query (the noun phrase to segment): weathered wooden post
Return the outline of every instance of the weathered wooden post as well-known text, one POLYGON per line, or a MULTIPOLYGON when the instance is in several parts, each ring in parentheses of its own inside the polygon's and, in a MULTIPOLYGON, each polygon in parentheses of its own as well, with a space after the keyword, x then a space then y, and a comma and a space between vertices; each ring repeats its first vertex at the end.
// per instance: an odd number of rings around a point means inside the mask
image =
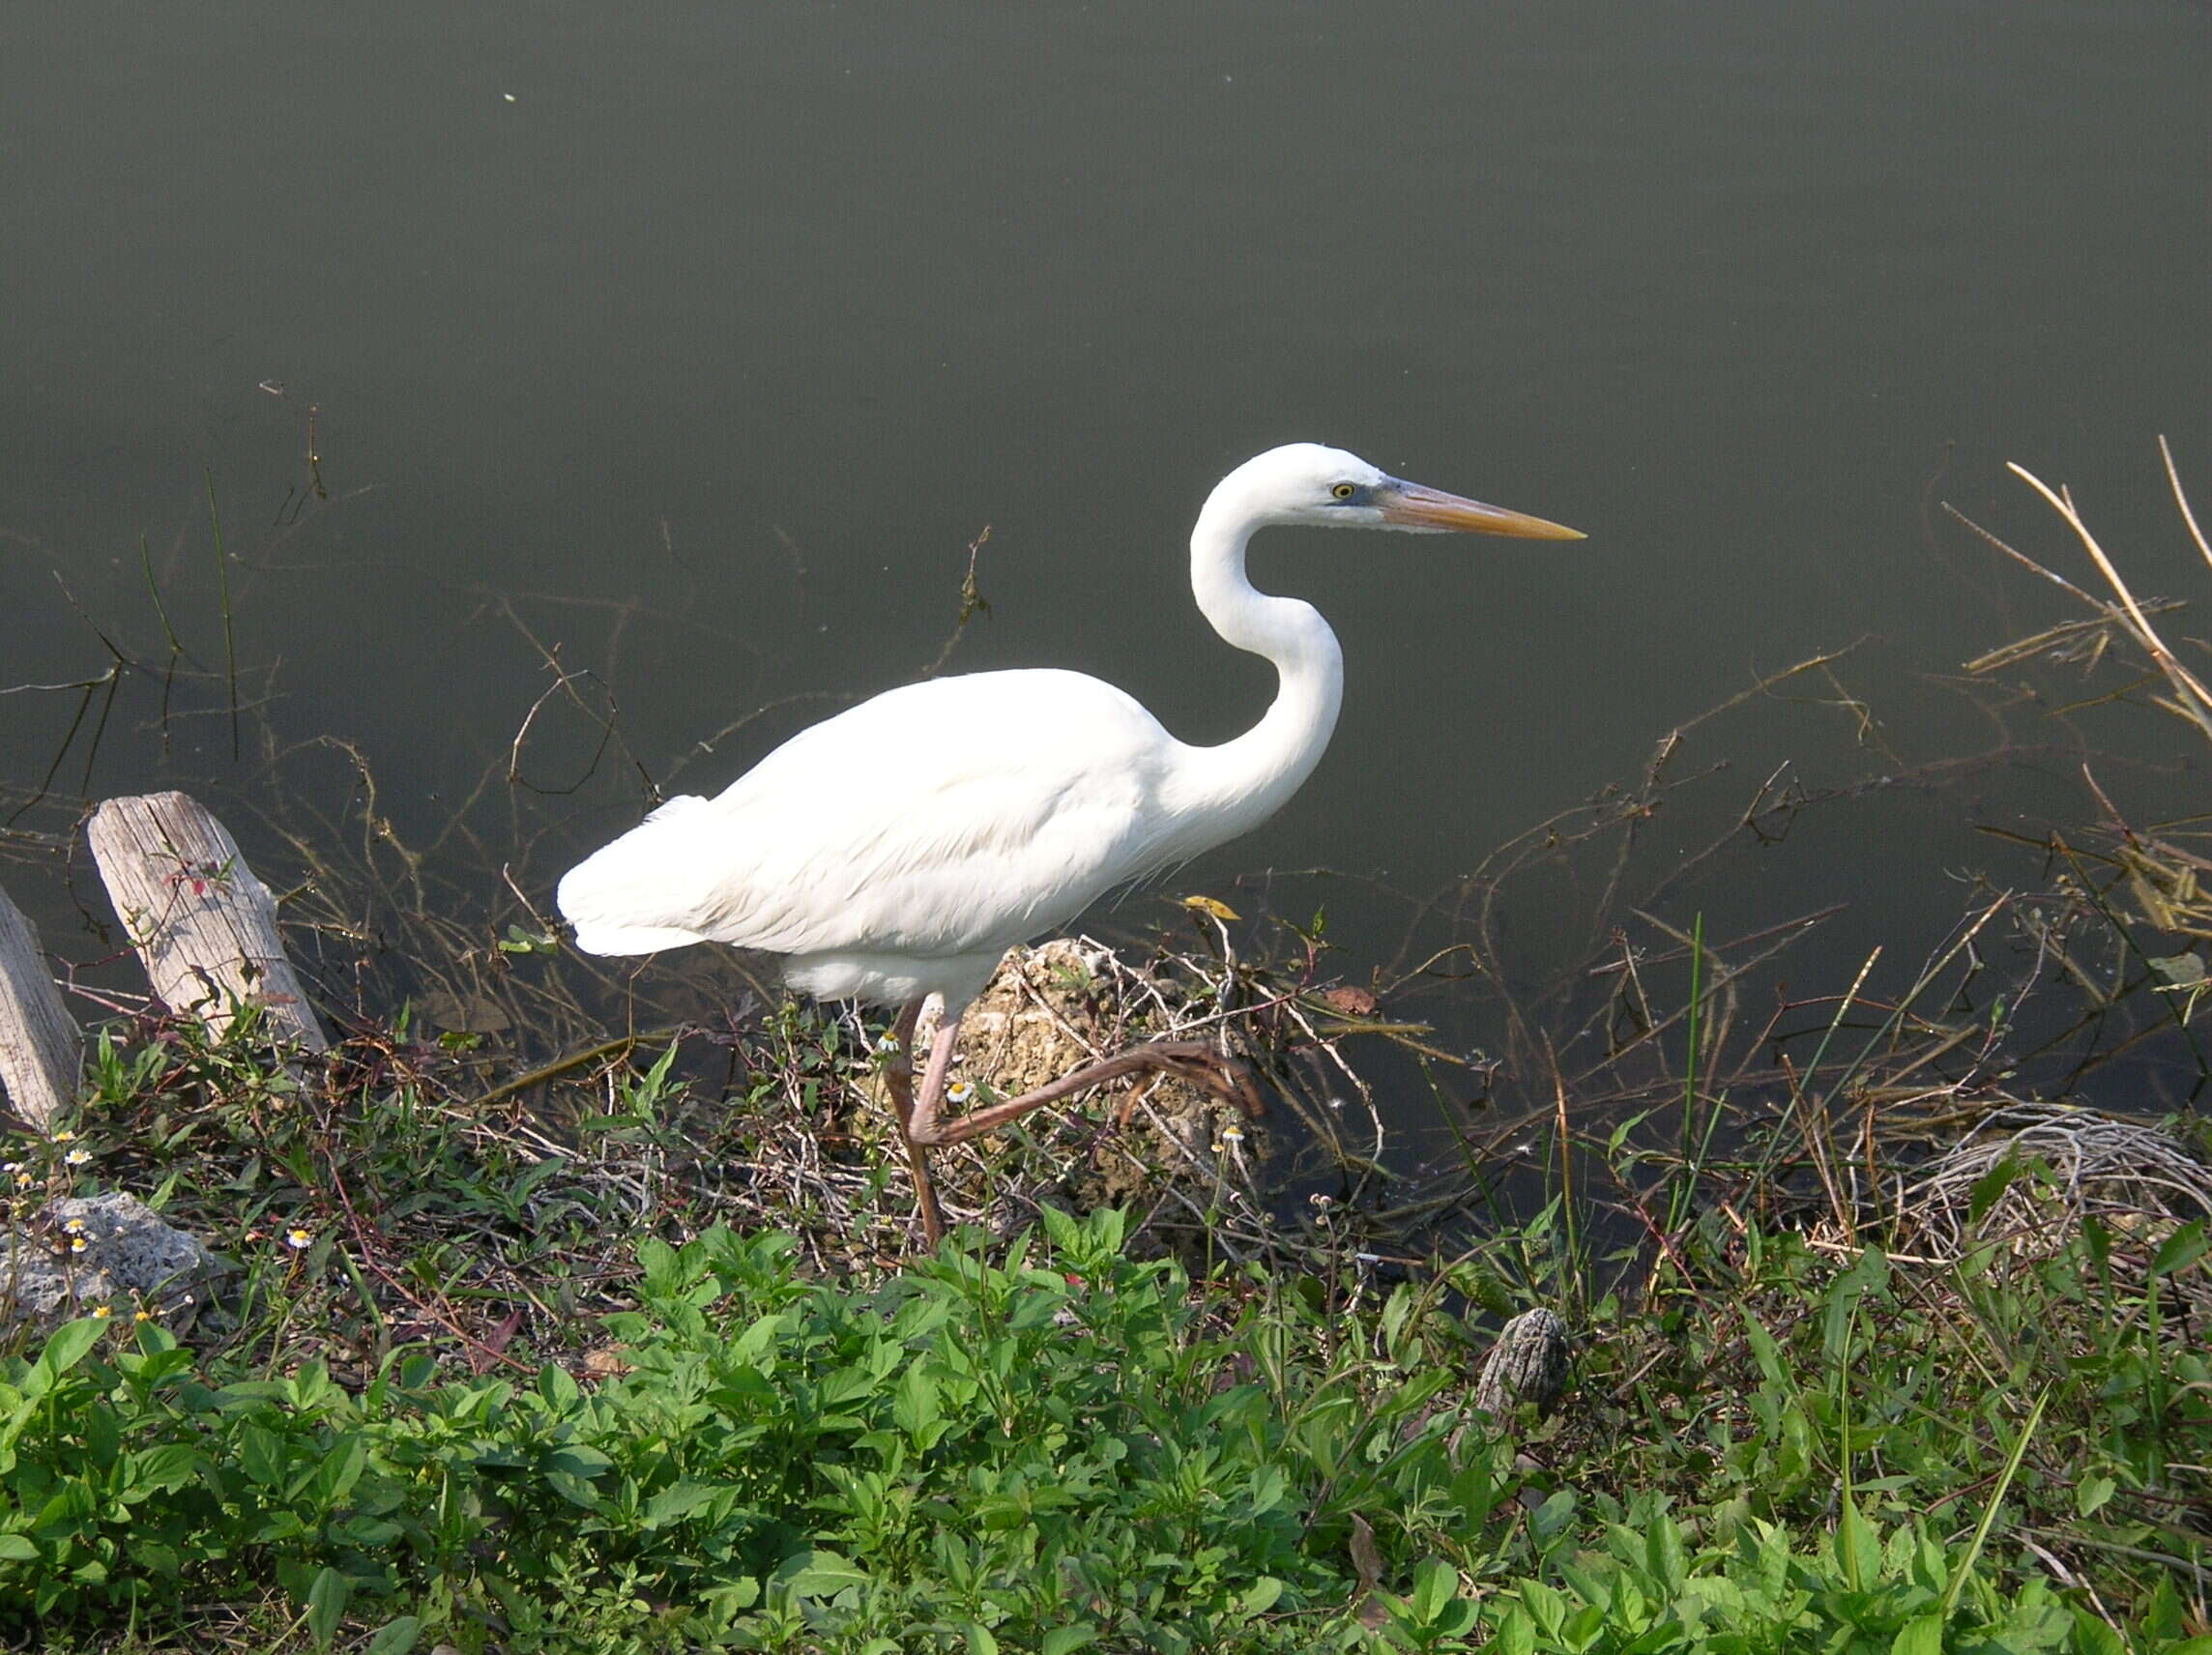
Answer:
POLYGON ((181 792, 112 798, 100 806, 89 824, 88 838, 105 886, 160 999, 173 1010, 197 1015, 218 1038, 244 1004, 260 1007, 271 1038, 321 1054, 330 1046, 277 934, 275 899, 247 864, 231 835, 204 806, 181 792))
POLYGON ((0 1085, 16 1113, 33 1127, 44 1131, 74 1102, 82 1071, 82 1033, 66 1008, 44 960, 34 927, 4 892, 0 890, 0 1085))

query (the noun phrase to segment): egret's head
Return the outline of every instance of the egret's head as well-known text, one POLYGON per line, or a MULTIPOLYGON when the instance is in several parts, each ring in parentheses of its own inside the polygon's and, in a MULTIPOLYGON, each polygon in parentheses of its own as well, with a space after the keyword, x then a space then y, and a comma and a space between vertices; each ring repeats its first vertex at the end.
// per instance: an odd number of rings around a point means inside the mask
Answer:
POLYGON ((1273 449, 1244 463, 1224 479, 1214 498, 1257 522, 1389 529, 1428 533, 1457 531, 1539 538, 1573 539, 1586 537, 1579 532, 1539 518, 1473 501, 1396 479, 1344 450, 1302 442, 1273 449))

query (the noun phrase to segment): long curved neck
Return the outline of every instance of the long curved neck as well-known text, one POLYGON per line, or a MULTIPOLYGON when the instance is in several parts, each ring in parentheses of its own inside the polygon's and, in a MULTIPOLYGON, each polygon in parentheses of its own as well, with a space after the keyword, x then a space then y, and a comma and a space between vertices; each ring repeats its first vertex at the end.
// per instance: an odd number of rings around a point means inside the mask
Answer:
POLYGON ((1269 817, 1297 790, 1319 762, 1334 730, 1342 700, 1342 653, 1335 636, 1316 608, 1302 601, 1259 593, 1244 572, 1247 543, 1262 520, 1218 489, 1203 508, 1191 538, 1191 583, 1198 607, 1226 643, 1270 660, 1278 672, 1278 691, 1263 720, 1237 739, 1210 748, 1182 747, 1168 800, 1201 842, 1179 848, 1190 854, 1242 833, 1269 817))

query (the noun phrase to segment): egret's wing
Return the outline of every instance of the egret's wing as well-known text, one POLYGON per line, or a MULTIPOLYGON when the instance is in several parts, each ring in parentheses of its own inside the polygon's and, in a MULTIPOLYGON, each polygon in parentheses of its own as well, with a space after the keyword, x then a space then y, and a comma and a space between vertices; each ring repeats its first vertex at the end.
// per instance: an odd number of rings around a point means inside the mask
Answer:
POLYGON ((628 954, 703 939, 790 955, 858 950, 940 957, 1004 945, 1066 919, 1111 886, 1144 872, 1156 830, 1153 784, 1170 739, 1133 699, 1084 675, 1040 670, 938 680, 890 692, 795 737, 716 798, 679 798, 568 874, 558 898, 587 950, 628 954))

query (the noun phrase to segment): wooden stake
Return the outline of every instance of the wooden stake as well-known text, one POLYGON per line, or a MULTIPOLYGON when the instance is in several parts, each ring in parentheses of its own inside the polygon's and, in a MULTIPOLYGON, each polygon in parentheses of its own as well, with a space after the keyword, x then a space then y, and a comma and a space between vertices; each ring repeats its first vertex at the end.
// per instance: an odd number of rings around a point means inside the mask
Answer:
POLYGON ((61 1113, 74 1104, 82 1070, 82 1034, 65 1006, 44 959, 36 931, 4 891, 0 891, 0 1085, 18 1116, 41 1132, 49 1129, 61 1113))
POLYGON ((98 808, 89 824, 88 838, 104 884, 158 995, 171 1009, 197 1015, 219 1037, 243 1003, 260 1006, 271 1037, 321 1054, 330 1046, 279 940, 274 899, 244 859, 235 841, 211 812, 185 794, 173 792, 110 799, 98 808))

